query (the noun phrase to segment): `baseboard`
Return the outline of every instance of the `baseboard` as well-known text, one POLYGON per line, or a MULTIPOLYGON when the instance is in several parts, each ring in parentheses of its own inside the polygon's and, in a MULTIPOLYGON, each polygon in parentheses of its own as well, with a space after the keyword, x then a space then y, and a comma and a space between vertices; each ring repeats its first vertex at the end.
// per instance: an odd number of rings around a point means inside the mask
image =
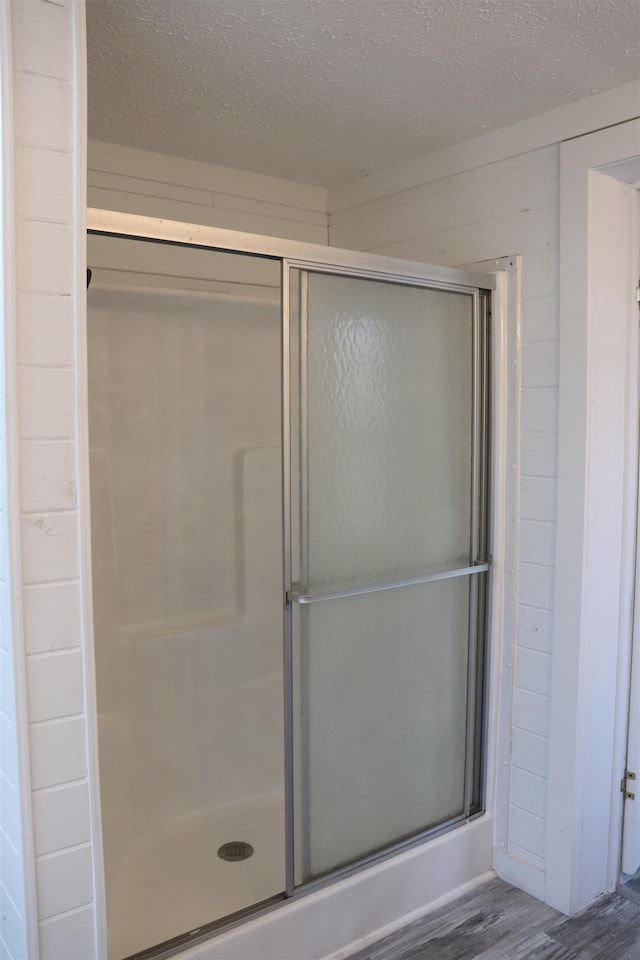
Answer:
POLYGON ((498 877, 545 903, 545 872, 538 867, 500 852, 496 852, 494 866, 498 877))

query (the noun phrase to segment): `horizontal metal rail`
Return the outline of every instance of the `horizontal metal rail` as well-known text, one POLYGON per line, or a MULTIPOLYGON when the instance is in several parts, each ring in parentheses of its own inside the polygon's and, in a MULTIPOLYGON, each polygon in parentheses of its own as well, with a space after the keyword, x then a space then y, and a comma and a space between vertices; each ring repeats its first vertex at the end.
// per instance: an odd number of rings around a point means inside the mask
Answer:
POLYGON ((496 286, 495 275, 446 267, 322 245, 247 233, 220 228, 92 208, 87 209, 87 229, 89 234, 109 236, 212 249, 275 259, 290 259, 293 264, 307 270, 323 265, 341 271, 381 275, 379 279, 417 281, 436 288, 453 289, 473 287, 493 290, 496 286))
POLYGON ((488 562, 479 562, 469 566, 414 577, 377 583, 339 590, 312 594, 301 594, 293 590, 287 593, 287 602, 303 605, 329 600, 339 599, 427 583, 435 581, 472 575, 486 572, 489 567, 488 562))

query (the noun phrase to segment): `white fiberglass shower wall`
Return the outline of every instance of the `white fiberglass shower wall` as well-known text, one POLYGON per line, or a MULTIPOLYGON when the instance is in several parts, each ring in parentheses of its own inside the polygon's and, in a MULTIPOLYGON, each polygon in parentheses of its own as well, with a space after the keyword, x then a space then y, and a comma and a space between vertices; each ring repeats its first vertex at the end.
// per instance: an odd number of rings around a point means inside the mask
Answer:
POLYGON ((93 274, 88 296, 88 323, 92 539, 100 759, 110 957, 125 957, 277 894, 284 888, 284 859, 280 353, 279 266, 268 261, 91 236, 88 251, 93 274), (219 847, 239 840, 254 848, 250 860, 234 862, 218 857, 219 847))
POLYGON ((137 218, 109 228, 118 215, 97 215, 107 228, 89 237, 88 355, 93 585, 101 794, 109 955, 114 960, 172 950, 209 936, 232 918, 306 894, 480 817, 483 809, 484 643, 487 577, 489 280, 479 275, 332 251, 279 241, 137 218))

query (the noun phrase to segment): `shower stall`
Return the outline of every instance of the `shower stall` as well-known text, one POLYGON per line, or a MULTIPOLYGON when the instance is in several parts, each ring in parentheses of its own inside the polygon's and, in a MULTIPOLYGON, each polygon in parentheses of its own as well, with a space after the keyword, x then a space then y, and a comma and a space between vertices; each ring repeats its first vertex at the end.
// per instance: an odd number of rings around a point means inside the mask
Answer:
POLYGON ((109 955, 114 960, 169 951, 211 935, 226 925, 312 891, 457 826, 482 812, 488 541, 490 291, 493 277, 200 227, 90 210, 88 336, 91 538, 100 779, 109 955))

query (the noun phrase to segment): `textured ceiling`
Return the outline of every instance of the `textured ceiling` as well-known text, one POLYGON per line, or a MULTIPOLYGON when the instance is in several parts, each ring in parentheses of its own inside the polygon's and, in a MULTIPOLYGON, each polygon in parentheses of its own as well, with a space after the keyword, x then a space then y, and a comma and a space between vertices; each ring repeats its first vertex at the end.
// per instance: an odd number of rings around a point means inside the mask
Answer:
POLYGON ((88 0, 89 133, 92 138, 326 186, 334 185, 621 84, 640 76, 640 0, 88 0))

